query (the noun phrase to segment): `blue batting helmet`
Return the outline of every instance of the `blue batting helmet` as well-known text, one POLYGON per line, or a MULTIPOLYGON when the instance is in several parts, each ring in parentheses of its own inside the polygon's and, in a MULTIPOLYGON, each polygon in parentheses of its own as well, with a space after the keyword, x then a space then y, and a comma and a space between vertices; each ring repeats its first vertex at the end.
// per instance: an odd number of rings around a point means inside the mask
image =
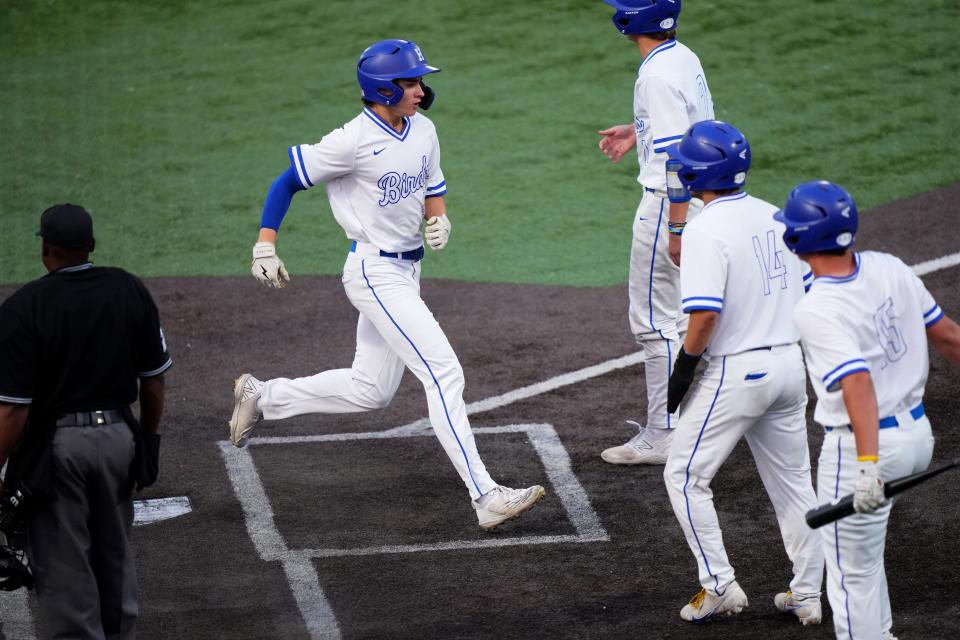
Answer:
MULTIPOLYGON (((403 92, 394 81, 403 78, 417 78, 441 70, 428 64, 418 45, 410 41, 398 39, 379 41, 367 48, 361 55, 357 64, 357 79, 362 91, 363 99, 388 106, 393 106, 400 102, 403 92)), ((421 81, 425 95, 420 104, 421 109, 428 109, 435 96, 434 91, 421 81)))
POLYGON ((749 143, 743 133, 733 126, 725 122, 717 120, 707 120, 696 123, 689 128, 680 141, 666 148, 671 165, 675 166, 678 176, 685 187, 691 191, 715 191, 738 188, 744 186, 747 172, 750 166, 751 154, 749 143))
POLYGON ((774 214, 775 219, 785 224, 787 228, 783 236, 785 244, 793 253, 804 254, 848 248, 853 245, 858 225, 857 209, 853 198, 844 188, 825 180, 802 183, 795 187, 788 196, 785 206, 774 214))
POLYGON ((672 30, 676 28, 681 8, 681 0, 604 0, 605 3, 615 8, 616 12, 612 19, 615 26, 622 34, 633 35, 662 32, 672 30))

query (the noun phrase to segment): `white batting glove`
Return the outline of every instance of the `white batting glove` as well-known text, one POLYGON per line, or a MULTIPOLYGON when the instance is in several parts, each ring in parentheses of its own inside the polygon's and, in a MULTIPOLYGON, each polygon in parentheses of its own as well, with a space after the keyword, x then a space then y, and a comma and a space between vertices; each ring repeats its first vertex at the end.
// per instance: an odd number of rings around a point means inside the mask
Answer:
POLYGON ((853 505, 856 512, 861 513, 872 513, 886 502, 886 498, 884 494, 884 485, 879 476, 879 465, 874 461, 859 462, 859 472, 855 489, 853 505))
POLYGON ((425 237, 428 244, 433 250, 440 250, 444 248, 448 242, 452 225, 446 214, 430 218, 426 221, 425 230, 425 237))
POLYGON ((290 279, 282 261, 277 255, 275 245, 270 242, 257 242, 253 248, 253 259, 251 267, 251 273, 256 279, 265 285, 274 288, 283 288, 290 279))

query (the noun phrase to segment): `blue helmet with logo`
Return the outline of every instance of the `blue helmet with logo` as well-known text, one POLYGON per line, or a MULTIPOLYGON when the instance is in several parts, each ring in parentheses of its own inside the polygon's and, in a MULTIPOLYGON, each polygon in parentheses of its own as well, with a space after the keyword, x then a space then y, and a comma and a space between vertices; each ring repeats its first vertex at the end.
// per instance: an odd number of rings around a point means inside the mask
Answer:
POLYGON ((693 192, 716 191, 739 188, 744 186, 751 159, 750 146, 745 136, 735 127, 720 120, 706 120, 694 124, 689 128, 680 141, 666 148, 668 156, 668 171, 675 171, 684 187, 693 192))
POLYGON ((604 0, 605 3, 615 8, 616 12, 612 19, 615 26, 623 35, 635 35, 668 31, 676 28, 681 8, 681 0, 604 0))
MULTIPOLYGON (((357 79, 362 91, 362 99, 392 107, 401 101, 403 92, 394 80, 405 78, 417 78, 441 70, 428 64, 418 45, 410 41, 398 39, 379 41, 367 48, 361 55, 357 64, 357 79)), ((428 109, 435 97, 434 91, 421 81, 425 96, 421 99, 420 108, 428 109)))
POLYGON ((793 253, 802 254, 847 249, 853 245, 858 225, 857 207, 852 197, 844 188, 825 180, 802 183, 795 187, 789 195, 783 208, 774 214, 775 219, 785 224, 787 228, 783 236, 785 244, 793 253))

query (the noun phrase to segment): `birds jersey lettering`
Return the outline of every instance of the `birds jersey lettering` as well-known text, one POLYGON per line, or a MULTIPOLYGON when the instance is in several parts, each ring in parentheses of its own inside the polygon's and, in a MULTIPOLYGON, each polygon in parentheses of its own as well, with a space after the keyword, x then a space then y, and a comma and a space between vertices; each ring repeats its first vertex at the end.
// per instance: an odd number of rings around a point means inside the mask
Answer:
POLYGON ((377 185, 383 192, 383 196, 377 203, 382 207, 391 204, 396 204, 402 199, 410 196, 423 188, 427 177, 427 157, 422 155, 422 167, 419 173, 415 175, 401 174, 395 171, 388 172, 378 180, 377 185))

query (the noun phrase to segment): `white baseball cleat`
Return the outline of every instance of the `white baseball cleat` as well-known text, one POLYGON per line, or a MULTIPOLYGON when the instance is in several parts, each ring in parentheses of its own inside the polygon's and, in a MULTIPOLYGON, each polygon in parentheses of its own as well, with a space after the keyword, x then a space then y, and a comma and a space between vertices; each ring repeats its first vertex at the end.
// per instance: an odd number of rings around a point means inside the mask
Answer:
MULTIPOLYGON (((641 464, 654 465, 661 465, 666 463, 673 437, 673 430, 669 431, 666 435, 658 439, 650 437, 650 429, 643 427, 640 432, 625 444, 604 450, 600 455, 606 463, 622 465, 637 465, 641 464)), ((627 420, 628 424, 637 425, 637 423, 627 420)))
POLYGON ((804 626, 821 624, 822 618, 822 608, 819 596, 800 597, 789 591, 783 593, 779 593, 775 596, 774 601, 776 607, 779 611, 795 615, 804 626))
POLYGON ((231 443, 237 447, 244 447, 254 427, 260 421, 261 413, 257 405, 260 398, 264 383, 250 374, 243 374, 235 381, 234 392, 235 403, 232 415, 229 422, 231 443))
POLYGON ((717 595, 702 588, 680 612, 681 617, 685 620, 698 624, 707 622, 719 615, 731 615, 739 613, 748 606, 748 598, 738 584, 734 581, 728 585, 723 595, 717 595))
POLYGON ((542 486, 536 485, 523 489, 515 489, 499 485, 479 499, 485 504, 480 505, 478 500, 473 501, 474 508, 477 512, 479 526, 486 531, 491 531, 497 526, 506 521, 516 517, 529 510, 544 497, 545 491, 542 486))

